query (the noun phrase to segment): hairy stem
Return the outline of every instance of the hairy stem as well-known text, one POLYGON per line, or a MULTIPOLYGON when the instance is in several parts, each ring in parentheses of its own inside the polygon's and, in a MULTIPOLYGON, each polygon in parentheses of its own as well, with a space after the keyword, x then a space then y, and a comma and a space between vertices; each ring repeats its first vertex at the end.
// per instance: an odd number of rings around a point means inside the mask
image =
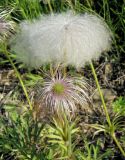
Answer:
POLYGON ((25 87, 19 72, 18 71, 14 64, 9 55, 9 53, 6 49, 5 47, 4 52, 10 63, 14 69, 15 72, 19 80, 25 95, 28 102, 31 110, 32 110, 32 105, 27 92, 26 87, 25 87))
POLYGON ((54 73, 52 64, 50 62, 50 73, 52 77, 54 77, 54 73))
POLYGON ((50 12, 53 13, 53 10, 51 5, 50 0, 47 0, 47 1, 49 8, 50 12))
POLYGON ((115 142, 117 145, 123 156, 125 157, 125 152, 122 148, 120 144, 115 135, 114 133, 112 136, 112 137, 115 142))
MULTIPOLYGON (((68 144, 69 142, 67 149, 68 147, 68 157, 70 158, 72 154, 72 143, 71 130, 69 130, 69 131, 68 135, 69 133, 68 138, 68 144)), ((69 127, 70 129, 70 126, 69 127)))
POLYGON ((94 68, 92 61, 90 64, 94 78, 99 92, 100 96, 103 106, 105 113, 107 121, 110 127, 112 125, 111 122, 107 108, 105 103, 103 95, 101 90, 97 76, 97 75, 94 68))
MULTIPOLYGON (((112 125, 109 115, 106 105, 104 99, 102 92, 100 88, 99 82, 97 76, 97 75, 94 68, 92 61, 90 64, 94 77, 98 90, 100 95, 103 106, 105 113, 106 117, 109 127, 112 127, 112 125)), ((121 152, 124 157, 125 157, 125 153, 120 144, 116 137, 114 131, 112 135, 111 133, 111 136, 115 142, 117 146, 121 152)))

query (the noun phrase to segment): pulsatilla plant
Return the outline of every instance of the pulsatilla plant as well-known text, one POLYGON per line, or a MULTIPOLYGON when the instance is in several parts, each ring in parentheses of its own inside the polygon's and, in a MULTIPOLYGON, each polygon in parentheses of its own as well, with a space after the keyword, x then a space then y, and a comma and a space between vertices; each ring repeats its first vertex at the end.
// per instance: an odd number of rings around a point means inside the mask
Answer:
MULTIPOLYGON (((24 63, 29 66, 34 68, 38 68, 46 63, 56 63, 54 64, 62 63, 66 65, 73 65, 76 67, 82 67, 86 62, 90 62, 90 64, 95 80, 102 102, 106 117, 107 122, 109 128, 112 128, 113 124, 111 121, 100 87, 94 67, 91 61, 93 59, 97 59, 101 53, 107 51, 111 49, 112 34, 109 28, 103 20, 99 17, 95 15, 86 13, 87 14, 80 15, 75 14, 72 12, 67 12, 65 13, 57 14, 53 14, 45 16, 45 15, 38 19, 31 22, 25 21, 20 24, 20 30, 16 36, 16 37, 12 39, 11 44, 11 51, 13 51, 17 54, 17 58, 24 63)), ((57 80, 51 81, 45 85, 41 91, 41 96, 43 107, 48 105, 52 108, 58 108, 60 107, 60 103, 57 102, 61 102, 61 106, 64 110, 72 110, 74 106, 74 102, 76 103, 81 101, 81 94, 85 95, 82 89, 78 87, 76 81, 75 87, 76 93, 72 95, 72 89, 74 89, 74 86, 72 87, 73 82, 67 83, 69 81, 65 80, 61 81, 56 79, 57 80), (64 94, 70 95, 65 98, 64 94), (61 101, 57 101, 61 98, 61 101), (69 94, 69 89, 71 94, 69 94)), ((125 153, 117 139, 115 135, 110 132, 113 139, 115 141, 121 152, 125 158, 125 153)), ((114 128, 113 131, 114 134, 114 128)))
POLYGON ((104 21, 98 16, 92 14, 86 13, 81 15, 75 14, 71 11, 65 13, 46 15, 42 16, 37 20, 33 20, 33 22, 25 21, 21 22, 20 26, 20 30, 16 36, 12 39, 11 46, 11 50, 17 54, 17 59, 23 62, 27 65, 34 68, 38 68, 46 63, 63 63, 66 65, 72 65, 76 67, 80 67, 84 66, 86 62, 90 62, 91 59, 95 59, 99 57, 101 52, 108 51, 111 47, 112 34, 110 30, 104 21))
POLYGON ((88 104, 90 102, 89 95, 89 91, 90 87, 86 80, 82 78, 78 77, 63 76, 62 74, 58 72, 54 77, 50 77, 46 79, 43 83, 38 82, 36 89, 36 101, 40 108, 43 107, 47 108, 51 111, 57 111, 58 113, 64 111, 68 114, 73 113, 75 112, 78 106, 84 107, 84 104, 88 104))
MULTIPOLYGON (((62 64, 65 66, 69 65, 73 65, 77 68, 84 66, 86 62, 91 62, 92 59, 97 59, 101 53, 107 51, 111 49, 112 35, 111 31, 107 25, 99 16, 87 13, 83 14, 75 14, 71 11, 57 14, 43 15, 39 19, 31 21, 24 21, 20 23, 20 30, 12 40, 11 39, 10 45, 11 51, 14 51, 17 55, 17 59, 25 63, 29 67, 34 68, 38 68, 47 63, 56 64, 54 65, 62 64)), ((83 105, 87 98, 86 86, 85 82, 76 78, 64 78, 56 77, 44 83, 43 87, 39 86, 41 91, 39 93, 39 99, 40 105, 44 107, 48 106, 53 109, 62 108, 66 111, 71 111, 75 110, 77 104, 83 105)))
POLYGON ((77 142, 77 138, 76 138, 80 128, 76 127, 77 121, 76 119, 73 123, 71 119, 69 120, 67 116, 66 115, 62 113, 61 115, 55 115, 51 124, 51 125, 48 126, 47 132, 48 144, 49 142, 52 146, 55 154, 55 160, 56 158, 68 160, 70 159, 75 160, 75 156, 74 152, 77 142))

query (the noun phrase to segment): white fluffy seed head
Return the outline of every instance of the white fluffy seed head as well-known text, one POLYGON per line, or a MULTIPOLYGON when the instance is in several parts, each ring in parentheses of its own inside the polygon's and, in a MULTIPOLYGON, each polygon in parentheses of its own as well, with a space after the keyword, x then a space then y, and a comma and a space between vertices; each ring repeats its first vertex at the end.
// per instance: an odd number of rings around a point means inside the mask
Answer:
POLYGON ((82 15, 75 15, 71 12, 62 13, 58 14, 42 16, 37 20, 32 21, 34 22, 25 21, 20 24, 21 31, 17 35, 12 42, 11 46, 13 51, 16 52, 18 59, 23 62, 29 66, 39 68, 42 64, 50 62, 59 63, 64 63, 67 65, 73 65, 76 67, 80 67, 84 65, 84 64, 92 59, 98 58, 102 52, 110 50, 112 35, 110 30, 103 20, 96 16, 91 14, 86 13, 82 15))

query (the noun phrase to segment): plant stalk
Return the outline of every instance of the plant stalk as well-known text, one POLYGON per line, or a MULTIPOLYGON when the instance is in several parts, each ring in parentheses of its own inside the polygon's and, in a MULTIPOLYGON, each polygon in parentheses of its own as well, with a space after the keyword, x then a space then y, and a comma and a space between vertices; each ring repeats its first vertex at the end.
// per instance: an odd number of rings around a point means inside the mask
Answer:
MULTIPOLYGON (((96 72, 95 71, 94 67, 92 62, 90 62, 90 64, 94 77, 98 90, 100 95, 103 106, 105 113, 106 117, 109 127, 112 127, 112 125, 109 115, 106 105, 104 99, 101 89, 99 83, 96 72)), ((125 153, 120 144, 116 137, 114 131, 112 135, 111 133, 111 136, 115 142, 117 146, 121 152, 124 157, 125 157, 125 153)))
POLYGON ((53 10, 51 5, 50 0, 47 0, 47 1, 49 8, 50 11, 53 15, 53 10))
POLYGON ((30 100, 25 86, 20 75, 20 74, 14 64, 9 55, 9 52, 5 49, 4 48, 4 52, 10 63, 14 69, 15 72, 19 80, 25 95, 27 100, 30 107, 30 110, 32 110, 32 105, 30 100))
POLYGON ((92 62, 90 62, 91 69, 96 83, 100 96, 103 106, 105 113, 107 121, 110 127, 112 126, 111 122, 107 108, 105 103, 103 95, 101 90, 97 76, 97 74, 96 73, 92 62))
MULTIPOLYGON (((69 141, 68 147, 68 157, 71 157, 72 153, 72 142, 71 138, 72 140, 71 135, 71 131, 70 129, 68 135, 69 133, 68 138, 68 143, 69 141)), ((68 126, 69 128, 71 127, 69 126, 68 126)))
POLYGON ((115 135, 115 132, 112 136, 113 139, 117 145, 123 156, 125 157, 125 152, 122 148, 120 144, 115 135))

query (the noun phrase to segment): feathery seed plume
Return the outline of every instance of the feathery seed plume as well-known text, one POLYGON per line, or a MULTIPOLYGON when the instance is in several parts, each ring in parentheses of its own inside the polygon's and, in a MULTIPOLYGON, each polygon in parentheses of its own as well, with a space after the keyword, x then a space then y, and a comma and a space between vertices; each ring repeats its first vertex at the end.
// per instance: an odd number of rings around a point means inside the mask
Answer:
POLYGON ((77 108, 77 106, 85 107, 83 106, 91 101, 89 99, 88 91, 90 87, 86 81, 86 80, 78 78, 79 77, 64 77, 60 74, 62 73, 57 73, 55 77, 50 77, 41 85, 40 81, 38 84, 38 87, 36 87, 36 97, 37 102, 39 105, 39 107, 43 106, 46 108, 50 109, 50 111, 64 111, 69 114, 71 112, 73 113, 77 108))
POLYGON ((36 68, 41 66, 42 64, 50 62, 59 63, 64 63, 67 65, 73 65, 76 67, 80 67, 84 65, 84 64, 92 59, 98 58, 102 52, 110 50, 112 35, 110 30, 104 21, 100 18, 98 16, 86 13, 82 15, 77 14, 75 15, 69 11, 69 12, 57 14, 47 15, 41 16, 41 18, 32 22, 27 21, 21 22, 20 27, 21 31, 17 35, 13 41, 12 39, 12 46, 11 44, 12 49, 17 55, 20 60, 21 61, 30 66, 36 68))

